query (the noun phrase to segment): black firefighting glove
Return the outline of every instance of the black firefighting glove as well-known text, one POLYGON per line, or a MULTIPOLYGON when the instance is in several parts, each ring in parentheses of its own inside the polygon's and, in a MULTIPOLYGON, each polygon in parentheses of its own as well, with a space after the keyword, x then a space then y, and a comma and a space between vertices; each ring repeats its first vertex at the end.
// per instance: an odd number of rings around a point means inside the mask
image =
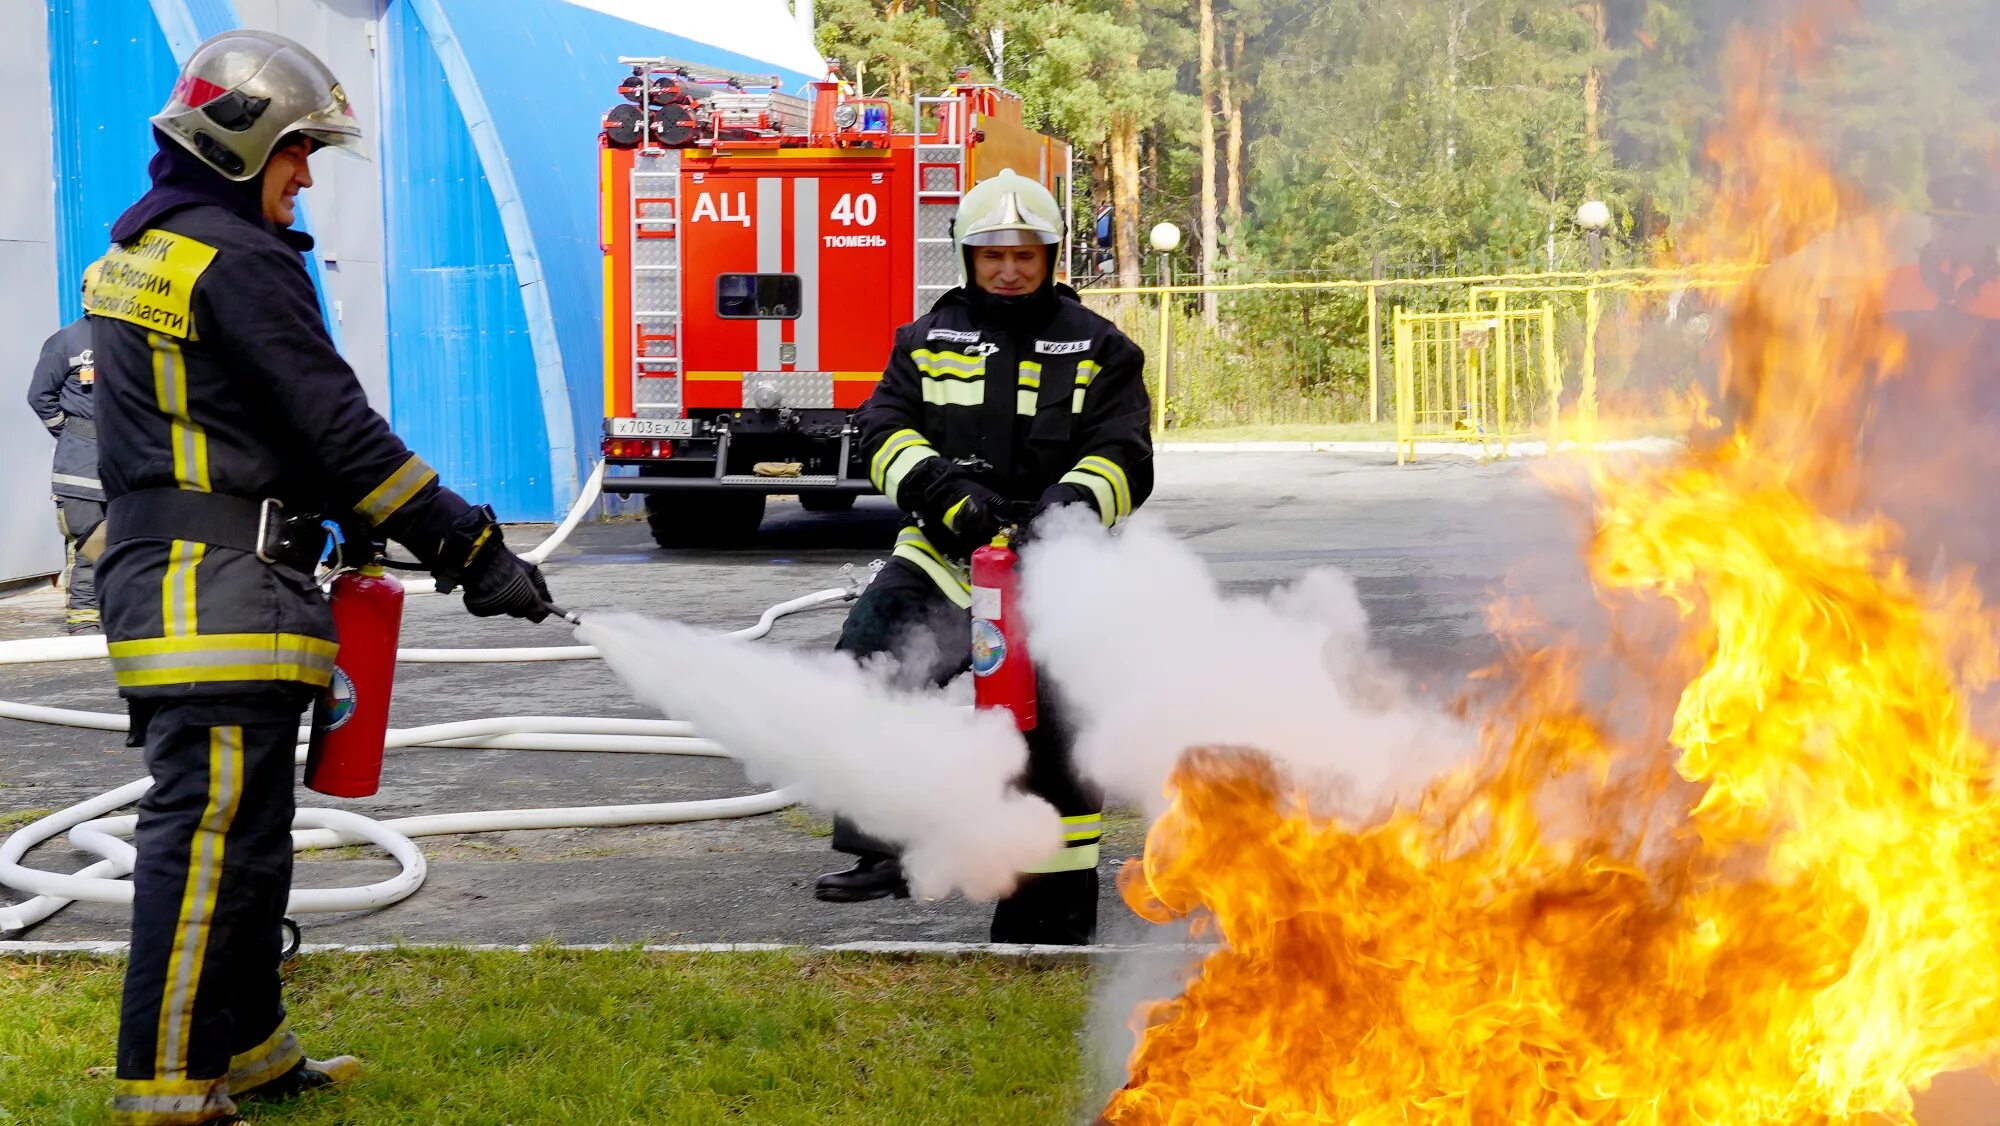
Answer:
POLYGON ((996 491, 976 482, 964 481, 960 498, 947 507, 936 521, 926 521, 926 533, 941 550, 956 558, 966 559, 978 548, 991 542, 998 533, 1019 523, 1026 514, 1026 507, 1009 501, 996 491))
POLYGON ((503 545, 489 554, 485 567, 466 576, 465 604, 468 611, 476 617, 514 616, 537 624, 551 615, 551 593, 538 567, 527 562, 503 545))
POLYGON ((433 569, 440 593, 449 593, 463 584, 467 611, 478 617, 509 615, 540 623, 551 614, 549 590, 538 568, 517 556, 505 545, 504 534, 490 505, 472 507, 454 521, 443 541, 433 569))
POLYGON ((1038 521, 1051 510, 1070 504, 1085 504, 1096 513, 1096 498, 1088 488, 1071 482, 1059 482, 1046 489, 1035 503, 1029 518, 1030 522, 1038 521))

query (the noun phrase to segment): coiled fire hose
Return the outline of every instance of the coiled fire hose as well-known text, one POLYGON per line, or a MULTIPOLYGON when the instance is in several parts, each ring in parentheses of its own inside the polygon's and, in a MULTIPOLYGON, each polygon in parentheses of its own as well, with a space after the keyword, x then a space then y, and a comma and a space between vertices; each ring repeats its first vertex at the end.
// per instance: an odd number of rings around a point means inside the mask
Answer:
MULTIPOLYGON (((777 811, 796 802, 794 791, 782 789, 748 796, 657 803, 508 810, 418 816, 382 821, 340 809, 300 808, 293 823, 294 851, 360 844, 379 846, 401 865, 396 876, 366 886, 334 889, 292 889, 287 914, 359 912, 388 906, 413 894, 424 882, 428 864, 412 838, 498 831, 656 825, 753 816, 777 811)), ((136 851, 129 841, 137 816, 110 814, 137 802, 152 783, 143 778, 27 824, 0 843, 0 885, 35 897, 0 909, 0 931, 19 931, 37 925, 73 901, 130 904, 136 851), (24 859, 34 848, 66 832, 72 845, 100 859, 73 875, 26 866, 24 859)), ((516 715, 390 730, 385 750, 459 749, 728 756, 728 752, 681 721, 516 715)), ((478 649, 426 648, 398 649, 397 664, 502 663, 590 660, 600 655, 588 645, 478 649)), ((102 635, 0 642, 0 665, 104 659, 109 651, 102 635)), ((728 635, 748 640, 765 637, 782 616, 852 601, 869 581, 844 567, 849 583, 772 606, 751 626, 728 635)), ((127 731, 127 716, 0 701, 0 718, 110 732, 127 731)), ((538 566, 565 541, 599 497, 604 471, 601 463, 567 517, 549 538, 522 556, 538 566)), ((433 580, 419 579, 405 583, 410 594, 435 592, 433 580)))

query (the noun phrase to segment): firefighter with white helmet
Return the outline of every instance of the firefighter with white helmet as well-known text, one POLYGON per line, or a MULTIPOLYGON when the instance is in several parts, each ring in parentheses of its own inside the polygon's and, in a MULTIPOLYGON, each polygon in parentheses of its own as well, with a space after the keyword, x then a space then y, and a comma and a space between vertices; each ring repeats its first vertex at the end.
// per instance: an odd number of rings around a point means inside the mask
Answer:
MULTIPOLYGON (((1046 186, 1005 170, 975 186, 963 197, 953 226, 966 283, 944 294, 928 314, 899 331, 884 378, 856 416, 873 483, 909 515, 890 560, 847 616, 837 648, 861 658, 890 654, 906 686, 946 682, 968 668, 971 657, 969 556, 1005 528, 1025 529, 1053 507, 1084 505, 1106 529, 1124 521, 1149 496, 1153 484, 1149 403, 1140 348, 1053 277, 1056 253, 1065 232, 1061 209, 1046 186)), ((1094 939, 1102 800, 1071 768, 1071 739, 1054 685, 1042 683, 1040 724, 1026 734, 1030 752, 1024 788, 1050 801, 1063 817, 1067 846, 1030 874, 996 909, 990 935, 997 942, 1084 944, 1094 939)), ((893 843, 870 838, 842 820, 836 826, 833 848, 858 857, 854 868, 820 877, 815 891, 822 900, 849 901, 908 895, 893 843)))
POLYGON ((193 52, 155 126, 152 188, 114 223, 92 306, 107 543, 97 569, 111 663, 154 783, 139 804, 131 945, 121 1011, 113 1121, 154 1124, 236 1123, 238 1102, 325 1086, 358 1073, 355 1059, 308 1060, 287 1023, 279 980, 283 917, 290 887, 296 732, 302 711, 326 691, 334 672, 335 626, 313 574, 329 548, 328 522, 347 527, 350 553, 393 538, 431 567, 445 592, 462 585, 470 612, 543 620, 549 596, 537 570, 507 549, 490 509, 468 505, 391 431, 332 344, 304 258, 313 240, 294 229, 296 193, 312 184, 308 158, 321 147, 360 149, 362 132, 344 90, 324 64, 295 41, 241 29, 214 37, 193 52))

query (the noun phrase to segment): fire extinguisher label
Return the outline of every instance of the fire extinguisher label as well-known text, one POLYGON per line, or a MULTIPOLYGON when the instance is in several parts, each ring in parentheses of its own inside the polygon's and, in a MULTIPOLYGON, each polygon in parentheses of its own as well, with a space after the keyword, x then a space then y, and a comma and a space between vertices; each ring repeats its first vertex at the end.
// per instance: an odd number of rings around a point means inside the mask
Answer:
POLYGON ((1007 641, 1000 629, 991 621, 981 618, 974 618, 972 624, 972 667, 976 676, 985 677, 997 671, 1005 662, 1007 655, 1007 641))
POLYGON ((328 731, 338 730, 350 720, 355 712, 356 698, 355 688, 351 679, 342 669, 336 667, 330 688, 332 699, 328 731))
POLYGON ((1002 615, 1002 594, 1000 588, 992 587, 974 586, 971 590, 971 614, 976 619, 998 620, 1002 615))

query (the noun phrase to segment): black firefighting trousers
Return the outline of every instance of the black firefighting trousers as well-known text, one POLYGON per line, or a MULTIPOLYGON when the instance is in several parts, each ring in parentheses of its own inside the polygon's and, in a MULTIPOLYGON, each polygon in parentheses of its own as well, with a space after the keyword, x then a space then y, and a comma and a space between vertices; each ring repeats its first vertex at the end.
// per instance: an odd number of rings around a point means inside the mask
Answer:
MULTIPOLYGON (((1049 801, 1063 818, 1067 846, 1042 872, 1025 876, 1015 891, 996 906, 990 933, 993 942, 1075 945, 1090 943, 1094 937, 1099 891, 1096 861, 1101 835, 1101 794, 1077 777, 1071 758, 1072 733, 1051 681, 1038 677, 1038 727, 1024 734, 1030 751, 1022 788, 1049 801)), ((947 683, 971 667, 970 614, 945 597, 928 576, 909 562, 892 557, 859 598, 846 619, 836 649, 862 659, 885 654, 896 662, 896 684, 911 689, 947 683)), ((897 846, 866 834, 844 819, 836 819, 832 845, 836 850, 864 858, 894 856, 897 846)))
POLYGON ((295 749, 305 690, 275 688, 269 699, 173 702, 132 701, 133 741, 142 740, 153 785, 139 803, 132 938, 120 1017, 113 1121, 132 1125, 198 1123, 234 1110, 231 1096, 278 1077, 304 1057, 288 1026, 281 996, 282 922, 291 882, 295 749))
POLYGON ((55 498, 59 528, 64 538, 66 554, 63 584, 66 595, 66 625, 72 629, 99 624, 100 616, 94 578, 94 563, 83 551, 84 544, 105 518, 105 503, 93 500, 59 496, 55 498))

